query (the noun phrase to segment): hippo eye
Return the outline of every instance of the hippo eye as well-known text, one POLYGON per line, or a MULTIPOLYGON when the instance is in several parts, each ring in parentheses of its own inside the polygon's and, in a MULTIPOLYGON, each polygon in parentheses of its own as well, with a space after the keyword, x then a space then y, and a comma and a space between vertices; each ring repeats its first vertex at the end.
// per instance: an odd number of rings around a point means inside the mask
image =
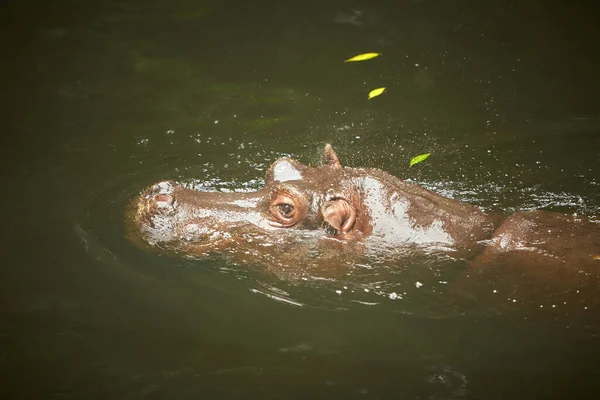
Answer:
POLYGON ((284 194, 278 194, 272 201, 269 207, 270 221, 271 226, 280 227, 280 228, 293 226, 299 222, 305 213, 302 210, 302 204, 298 203, 298 200, 290 195, 284 194))
POLYGON ((273 213, 275 218, 281 222, 287 224, 293 221, 296 216, 296 211, 294 205, 287 202, 283 202, 281 203, 277 203, 273 208, 273 213))
POLYGON ((280 214, 285 217, 289 217, 292 213, 294 209, 292 205, 288 204, 279 204, 278 207, 280 211, 280 214))

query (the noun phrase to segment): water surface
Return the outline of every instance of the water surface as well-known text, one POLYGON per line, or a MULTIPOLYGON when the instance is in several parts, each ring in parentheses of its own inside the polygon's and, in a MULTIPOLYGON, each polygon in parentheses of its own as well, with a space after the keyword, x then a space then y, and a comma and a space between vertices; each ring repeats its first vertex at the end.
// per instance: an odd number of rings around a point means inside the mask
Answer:
POLYGON ((341 266, 339 274, 292 276, 224 255, 192 260, 145 253, 124 238, 123 207, 147 185, 166 178, 209 190, 251 190, 262 186, 265 168, 280 155, 317 165, 322 144, 332 142, 344 165, 376 167, 460 200, 495 210, 543 209, 588 215, 597 220, 600 213, 600 128, 598 28, 592 6, 571 3, 445 0, 259 2, 221 1, 32 1, 7 1, 1 7, 3 141, 0 152, 5 177, 0 337, 3 398, 349 398, 466 399, 597 398, 599 352, 596 278, 558 295, 540 279, 527 299, 498 292, 494 281, 480 282, 458 294, 448 289, 468 266, 465 262, 414 255, 401 258, 368 255, 357 257, 340 249, 307 259, 316 263, 328 256, 341 266), (384 54, 366 63, 346 64, 342 60, 369 50, 384 54), (409 169, 410 158, 431 151, 429 160, 409 169), (367 101, 370 89, 387 86, 386 94, 367 101))

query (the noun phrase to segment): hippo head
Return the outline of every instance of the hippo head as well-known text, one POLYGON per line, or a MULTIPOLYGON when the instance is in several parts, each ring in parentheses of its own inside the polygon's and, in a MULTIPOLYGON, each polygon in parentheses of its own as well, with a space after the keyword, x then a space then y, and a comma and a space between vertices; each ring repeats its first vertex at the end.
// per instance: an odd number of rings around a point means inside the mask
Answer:
MULTIPOLYGON (((282 158, 274 162, 267 171, 264 187, 256 192, 198 192, 169 181, 160 182, 153 185, 133 202, 128 224, 131 238, 138 243, 155 248, 191 254, 218 251, 245 242, 260 241, 267 237, 284 237, 291 232, 297 234, 310 232, 319 236, 349 239, 372 236, 389 243, 400 244, 423 244, 434 243, 446 246, 467 245, 487 237, 493 227, 487 215, 476 208, 438 195, 417 185, 402 181, 380 170, 342 167, 331 146, 327 143, 323 152, 323 165, 316 168, 304 165, 290 158, 282 158)), ((263 245, 273 246, 272 241, 263 245)))

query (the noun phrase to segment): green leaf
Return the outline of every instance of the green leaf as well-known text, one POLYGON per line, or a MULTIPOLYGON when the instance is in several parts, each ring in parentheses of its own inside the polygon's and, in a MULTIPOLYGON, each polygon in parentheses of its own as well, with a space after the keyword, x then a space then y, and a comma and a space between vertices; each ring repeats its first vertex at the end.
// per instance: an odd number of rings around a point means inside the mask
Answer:
POLYGON ((425 153, 427 154, 422 154, 415 157, 411 159, 410 164, 409 166, 411 167, 415 164, 419 163, 425 160, 429 157, 431 153, 425 153))

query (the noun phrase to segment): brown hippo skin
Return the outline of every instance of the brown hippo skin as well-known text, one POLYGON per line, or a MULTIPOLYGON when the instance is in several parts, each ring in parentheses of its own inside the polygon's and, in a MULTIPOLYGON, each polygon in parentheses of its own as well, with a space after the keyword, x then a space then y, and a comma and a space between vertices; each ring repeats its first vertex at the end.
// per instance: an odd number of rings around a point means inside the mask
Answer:
MULTIPOLYGON (((225 252, 251 242, 266 246, 285 246, 286 241, 302 241, 302 234, 316 235, 329 240, 337 238, 344 242, 375 242, 387 249, 414 246, 442 249, 454 254, 469 254, 474 270, 489 264, 532 265, 537 268, 561 267, 566 266, 577 269, 600 268, 600 226, 584 218, 540 211, 515 213, 502 221, 502 217, 487 213, 474 206, 444 197, 417 185, 403 181, 381 170, 342 167, 332 147, 328 143, 323 150, 323 166, 316 168, 304 165, 290 158, 282 158, 274 162, 267 171, 265 186, 256 192, 202 192, 191 190, 173 182, 166 181, 155 184, 133 201, 126 217, 129 236, 135 243, 146 248, 189 256, 225 252), (258 243, 269 237, 269 243, 258 243), (278 242, 274 238, 283 238, 278 242)), ((293 257, 301 257, 302 250, 293 257)))

